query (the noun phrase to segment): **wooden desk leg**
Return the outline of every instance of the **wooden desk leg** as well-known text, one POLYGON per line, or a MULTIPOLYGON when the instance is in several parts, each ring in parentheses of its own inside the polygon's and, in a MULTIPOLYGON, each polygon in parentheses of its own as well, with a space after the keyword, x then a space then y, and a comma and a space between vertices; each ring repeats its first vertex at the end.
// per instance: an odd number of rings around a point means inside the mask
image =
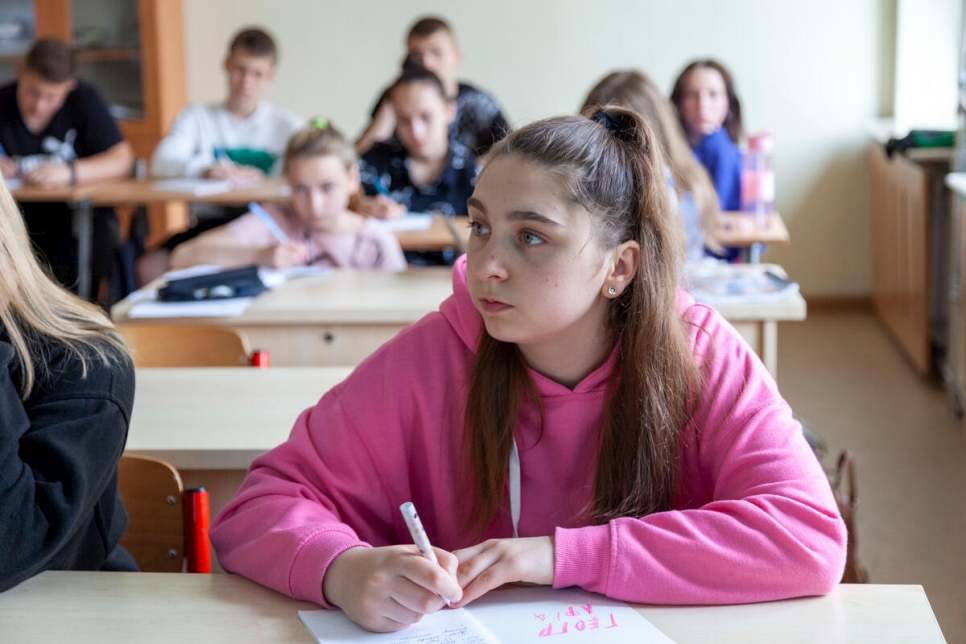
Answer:
POLYGON ((762 322, 761 335, 761 357, 766 367, 773 377, 777 380, 777 334, 778 332, 777 321, 773 320, 762 322))
POLYGON ((78 241, 77 272, 78 276, 77 291, 79 297, 86 300, 91 299, 92 285, 92 273, 91 269, 93 228, 92 217, 92 205, 89 199, 69 203, 72 210, 72 225, 74 234, 78 241))

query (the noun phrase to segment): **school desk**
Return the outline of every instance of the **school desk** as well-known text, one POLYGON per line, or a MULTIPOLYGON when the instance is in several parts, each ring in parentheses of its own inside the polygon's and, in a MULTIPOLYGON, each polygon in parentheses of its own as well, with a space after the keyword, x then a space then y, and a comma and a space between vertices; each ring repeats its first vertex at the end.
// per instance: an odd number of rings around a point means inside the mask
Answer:
POLYGON ((777 379, 778 339, 778 322, 801 321, 806 320, 807 310, 806 302, 801 294, 796 292, 779 302, 771 303, 739 303, 715 304, 714 308, 729 321, 760 358, 773 377, 777 379))
MULTIPOLYGON (((291 198, 290 189, 286 181, 279 177, 274 177, 255 185, 205 195, 201 195, 188 191, 174 191, 155 188, 152 180, 130 180, 118 181, 103 185, 92 197, 93 206, 120 206, 145 205, 174 202, 201 203, 220 206, 245 206, 252 202, 269 202, 286 201, 291 198)), ((435 217, 429 229, 399 231, 395 233, 403 250, 420 250, 431 251, 454 247, 461 251, 466 247, 461 244, 461 235, 454 229, 453 224, 442 217, 435 217)))
MULTIPOLYGON (((130 642, 168 644, 172 642, 204 642, 209 644, 259 642, 312 644, 313 639, 299 621, 297 611, 318 609, 316 605, 289 598, 236 575, 212 574, 76 572, 48 571, 0 594, 0 619, 4 643, 17 644, 24 642, 130 642)), ((880 642, 942 644, 945 640, 921 585, 840 585, 827 596, 736 606, 655 607, 638 605, 636 610, 678 644, 707 643, 723 644, 876 643, 880 642)))
POLYGON ((111 313, 114 321, 127 323, 148 322, 218 324, 237 328, 247 335, 253 348, 269 350, 272 366, 293 366, 355 365, 405 327, 438 308, 441 302, 451 294, 451 267, 425 267, 398 273, 371 271, 335 270, 323 275, 296 278, 257 297, 239 317, 149 319, 128 317, 134 298, 127 298, 113 307, 111 313))
POLYGON ((101 189, 104 184, 100 183, 84 184, 86 185, 45 188, 34 186, 23 186, 10 190, 14 200, 20 203, 67 203, 72 213, 73 232, 78 241, 77 268, 78 281, 77 292, 78 296, 84 299, 89 299, 92 292, 91 260, 93 231, 92 218, 92 205, 91 196, 101 189))
POLYGON ((744 259, 751 263, 759 263, 763 245, 768 244, 790 244, 790 236, 787 228, 780 214, 774 211, 765 216, 765 220, 760 224, 756 222, 755 217, 741 212, 728 211, 720 213, 719 220, 718 239, 723 246, 741 248, 744 259))

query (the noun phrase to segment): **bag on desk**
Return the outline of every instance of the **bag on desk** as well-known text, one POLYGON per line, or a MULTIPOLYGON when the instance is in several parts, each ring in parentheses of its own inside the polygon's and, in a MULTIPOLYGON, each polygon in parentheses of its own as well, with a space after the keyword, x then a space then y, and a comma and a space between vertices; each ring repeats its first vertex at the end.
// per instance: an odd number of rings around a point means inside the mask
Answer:
POLYGON ((256 265, 244 268, 172 280, 158 291, 158 300, 163 301, 193 301, 250 297, 261 293, 268 289, 260 277, 256 265))

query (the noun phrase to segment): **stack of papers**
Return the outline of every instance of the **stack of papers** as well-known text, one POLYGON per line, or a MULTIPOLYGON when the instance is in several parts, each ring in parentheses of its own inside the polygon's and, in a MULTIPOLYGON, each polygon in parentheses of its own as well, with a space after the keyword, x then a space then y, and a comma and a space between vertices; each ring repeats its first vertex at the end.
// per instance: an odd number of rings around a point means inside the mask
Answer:
POLYGON ((430 228, 434 215, 430 213, 414 213, 410 212, 405 216, 393 219, 375 220, 379 225, 387 230, 394 232, 414 230, 422 230, 430 228))
POLYGON ((739 303, 772 303, 782 301, 799 290, 799 284, 784 277, 783 271, 778 266, 767 264, 717 264, 712 266, 702 265, 691 274, 689 289, 696 301, 708 304, 739 303))

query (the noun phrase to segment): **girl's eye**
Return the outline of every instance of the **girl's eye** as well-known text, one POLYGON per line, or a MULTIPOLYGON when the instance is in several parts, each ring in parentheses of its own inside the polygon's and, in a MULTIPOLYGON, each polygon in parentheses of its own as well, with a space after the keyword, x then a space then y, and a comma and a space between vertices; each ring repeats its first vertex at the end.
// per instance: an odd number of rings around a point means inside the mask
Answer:
POLYGON ((528 231, 523 231, 520 236, 521 241, 526 245, 537 245, 545 243, 544 239, 538 235, 532 232, 528 231))
POLYGON ((476 221, 470 221, 468 224, 471 234, 477 236, 489 234, 489 228, 484 225, 480 222, 476 221))
POLYGON ((294 191, 298 194, 305 194, 309 191, 308 190, 305 186, 294 186, 294 191))

